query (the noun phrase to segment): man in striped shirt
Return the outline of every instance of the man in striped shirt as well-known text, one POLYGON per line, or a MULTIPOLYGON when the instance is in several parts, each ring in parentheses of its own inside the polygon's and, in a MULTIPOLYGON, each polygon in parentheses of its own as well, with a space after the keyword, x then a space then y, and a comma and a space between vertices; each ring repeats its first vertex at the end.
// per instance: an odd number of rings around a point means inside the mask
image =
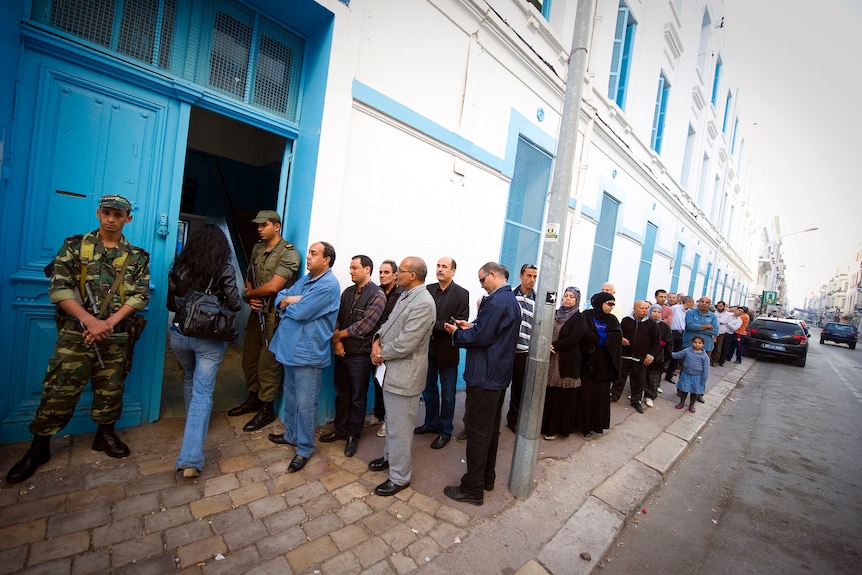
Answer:
POLYGON ((536 295, 534 288, 537 278, 537 267, 533 264, 523 264, 520 270, 520 285, 513 289, 517 301, 521 309, 521 322, 513 370, 511 391, 509 408, 507 414, 507 427, 516 432, 525 373, 528 356, 534 314, 536 295))

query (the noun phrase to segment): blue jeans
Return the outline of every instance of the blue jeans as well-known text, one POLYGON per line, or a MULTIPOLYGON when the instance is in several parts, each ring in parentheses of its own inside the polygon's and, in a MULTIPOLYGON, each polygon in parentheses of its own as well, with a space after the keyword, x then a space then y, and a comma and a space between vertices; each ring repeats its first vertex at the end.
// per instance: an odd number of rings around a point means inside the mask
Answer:
POLYGON ((314 434, 318 400, 322 384, 323 368, 304 366, 290 366, 284 365, 284 422, 286 429, 283 437, 289 443, 296 446, 296 454, 305 457, 310 457, 315 451, 315 438, 314 434))
POLYGON ((457 380, 457 366, 438 368, 435 355, 429 353, 429 363, 425 389, 422 394, 425 402, 425 427, 447 438, 452 436, 457 380), (439 374, 440 391, 438 394, 437 382, 439 374))
POLYGON ((183 389, 186 411, 186 420, 181 449, 176 464, 176 469, 193 468, 202 470, 204 462, 203 445, 208 429, 213 400, 212 399, 216 376, 226 350, 226 342, 204 340, 186 336, 171 328, 170 345, 183 370, 183 389))

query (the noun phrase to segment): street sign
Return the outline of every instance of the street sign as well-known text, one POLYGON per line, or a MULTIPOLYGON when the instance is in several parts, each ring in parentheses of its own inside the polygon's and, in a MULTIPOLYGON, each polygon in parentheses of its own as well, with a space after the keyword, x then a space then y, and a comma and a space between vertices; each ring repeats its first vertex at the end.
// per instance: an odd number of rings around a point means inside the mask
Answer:
POLYGON ((763 291, 763 300, 764 304, 776 304, 777 300, 777 292, 773 291, 763 291))

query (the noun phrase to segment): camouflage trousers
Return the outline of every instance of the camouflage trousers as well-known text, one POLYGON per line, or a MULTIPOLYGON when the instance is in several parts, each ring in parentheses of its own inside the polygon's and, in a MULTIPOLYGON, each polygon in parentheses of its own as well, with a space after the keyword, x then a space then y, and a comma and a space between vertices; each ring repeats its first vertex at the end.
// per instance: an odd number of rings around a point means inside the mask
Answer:
MULTIPOLYGON (((248 390, 257 394, 260 401, 271 402, 275 401, 283 383, 283 367, 276 359, 274 355, 266 346, 262 337, 258 315, 252 311, 247 324, 242 359, 242 365, 248 390)), ((266 314, 266 329, 267 341, 271 341, 277 325, 275 313, 266 314)))
POLYGON ((116 422, 121 415, 124 386, 123 366, 126 346, 125 334, 112 336, 109 340, 100 343, 99 348, 105 367, 100 366, 93 350, 85 345, 80 332, 64 330, 60 331, 53 354, 48 363, 40 403, 29 429, 35 435, 54 435, 66 426, 75 412, 75 408, 88 381, 92 380, 93 398, 91 416, 94 422, 100 425, 116 422))

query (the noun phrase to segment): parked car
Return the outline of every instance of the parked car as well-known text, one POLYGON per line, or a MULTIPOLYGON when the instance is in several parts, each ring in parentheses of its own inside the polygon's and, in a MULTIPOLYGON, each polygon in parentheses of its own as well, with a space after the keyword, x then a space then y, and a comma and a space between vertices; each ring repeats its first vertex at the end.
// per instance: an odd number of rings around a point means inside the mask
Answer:
POLYGON ((820 337, 820 343, 823 344, 827 341, 831 341, 837 343, 846 343, 851 350, 855 348, 858 337, 858 333, 856 327, 852 325, 833 322, 829 322, 822 329, 820 337))
POLYGON ((808 339, 804 329, 798 320, 761 316, 756 318, 749 324, 747 337, 742 341, 746 355, 757 357, 761 355, 794 360, 797 366, 804 367, 806 363, 808 347, 808 339))

